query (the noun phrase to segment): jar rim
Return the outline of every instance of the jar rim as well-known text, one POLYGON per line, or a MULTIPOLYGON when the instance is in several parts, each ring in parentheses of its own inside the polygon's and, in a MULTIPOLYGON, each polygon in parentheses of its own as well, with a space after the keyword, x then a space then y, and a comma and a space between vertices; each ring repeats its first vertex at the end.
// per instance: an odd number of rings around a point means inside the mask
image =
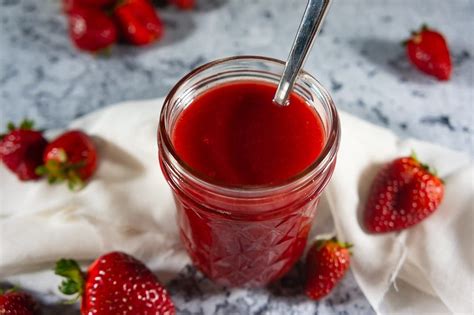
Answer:
POLYGON ((312 177, 323 172, 326 168, 336 157, 339 145, 340 137, 340 122, 336 107, 331 97, 328 92, 317 79, 302 69, 298 77, 304 76, 310 79, 327 104, 329 109, 328 113, 331 118, 331 123, 329 133, 325 144, 319 156, 308 166, 303 170, 296 174, 284 180, 275 183, 258 185, 237 185, 208 181, 205 176, 191 167, 185 162, 181 158, 175 150, 170 135, 166 129, 165 118, 166 108, 172 104, 172 100, 179 88, 186 82, 195 76, 204 71, 215 66, 235 61, 261 61, 282 66, 286 65, 283 61, 269 57, 253 55, 238 55, 214 60, 198 67, 191 71, 178 81, 166 96, 161 111, 158 130, 160 135, 158 140, 162 141, 167 151, 178 164, 182 168, 187 172, 186 176, 190 177, 196 182, 214 190, 233 192, 246 192, 255 193, 273 191, 287 188, 296 182, 304 182, 307 177, 312 177))

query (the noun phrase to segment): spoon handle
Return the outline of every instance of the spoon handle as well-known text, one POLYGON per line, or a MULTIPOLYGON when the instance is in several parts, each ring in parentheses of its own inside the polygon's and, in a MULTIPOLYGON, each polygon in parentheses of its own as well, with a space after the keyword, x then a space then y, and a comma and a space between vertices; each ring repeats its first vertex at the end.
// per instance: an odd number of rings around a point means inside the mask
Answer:
POLYGON ((332 0, 309 0, 306 8, 285 66, 281 79, 273 100, 276 103, 280 105, 288 105, 288 98, 298 75, 302 67, 316 37, 320 29, 329 7, 332 0))

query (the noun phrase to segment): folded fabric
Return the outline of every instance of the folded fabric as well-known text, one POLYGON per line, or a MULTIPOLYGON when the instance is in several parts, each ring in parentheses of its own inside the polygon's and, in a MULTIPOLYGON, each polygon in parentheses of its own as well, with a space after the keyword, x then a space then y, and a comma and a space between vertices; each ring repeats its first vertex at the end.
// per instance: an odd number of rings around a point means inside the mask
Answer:
MULTIPOLYGON (((473 210, 473 166, 468 156, 441 147, 415 140, 402 141, 389 131, 341 112, 342 140, 335 173, 321 201, 313 230, 314 234, 335 233, 343 240, 354 243, 352 270, 359 285, 371 304, 378 313, 404 312, 409 313, 444 312, 473 314, 472 283, 474 272, 474 261, 472 248, 473 210), (381 164, 401 155, 407 155, 414 148, 422 160, 436 167, 446 183, 446 197, 438 211, 418 226, 402 232, 379 235, 371 235, 364 232, 359 221, 371 181, 381 164)), ((51 267, 60 256, 88 261, 110 250, 123 250, 147 262, 150 267, 168 275, 178 272, 189 260, 179 241, 172 195, 161 173, 157 156, 156 133, 159 113, 163 99, 147 101, 130 102, 109 107, 74 121, 69 127, 82 129, 95 137, 101 159, 97 174, 89 184, 80 192, 69 192, 66 186, 49 186, 44 182, 20 182, 2 166, 0 170, 0 278, 12 280, 32 289, 53 290, 59 281, 53 274, 40 271, 51 267)))
POLYGON ((374 309, 383 314, 398 312, 409 314, 444 313, 473 313, 472 287, 474 271, 474 262, 472 242, 474 189, 473 185, 474 169, 469 157, 435 145, 415 140, 401 140, 388 130, 374 126, 348 115, 342 114, 342 126, 343 131, 338 163, 332 180, 325 192, 335 224, 337 235, 344 240, 354 243, 352 270, 358 283, 374 309), (436 212, 419 225, 401 232, 378 235, 367 234, 361 227, 361 216, 372 180, 382 164, 399 156, 408 155, 413 148, 423 162, 435 167, 445 182, 445 198, 436 212))

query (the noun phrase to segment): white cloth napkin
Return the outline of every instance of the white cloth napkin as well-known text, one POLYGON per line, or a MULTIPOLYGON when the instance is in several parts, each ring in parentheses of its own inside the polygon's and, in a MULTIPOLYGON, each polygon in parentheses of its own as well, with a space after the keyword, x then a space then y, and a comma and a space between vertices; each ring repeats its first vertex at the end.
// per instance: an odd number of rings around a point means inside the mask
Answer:
MULTIPOLYGON (((314 234, 335 233, 342 240, 354 243, 352 268, 355 278, 374 309, 381 314, 400 312, 408 314, 443 313, 473 313, 473 276, 474 272, 473 241, 473 165, 468 156, 441 147, 415 140, 402 141, 389 131, 341 112, 342 140, 335 173, 321 201, 313 230, 314 234), (422 160, 436 167, 446 183, 446 197, 438 211, 418 226, 398 234, 368 235, 362 230, 358 219, 364 204, 371 181, 380 164, 399 156, 408 154, 414 148, 422 160)), ((38 290, 54 291, 59 280, 50 272, 40 271, 54 266, 54 261, 61 257, 90 260, 110 250, 123 250, 143 260, 165 278, 178 272, 189 260, 180 244, 176 225, 173 199, 158 164, 156 138, 158 116, 163 99, 129 102, 109 107, 74 121, 69 127, 82 129, 95 137, 101 158, 99 169, 93 180, 81 192, 69 192, 65 186, 49 186, 44 182, 23 183, 19 181, 2 166, 0 170, 0 278, 16 282, 22 286, 38 290)))

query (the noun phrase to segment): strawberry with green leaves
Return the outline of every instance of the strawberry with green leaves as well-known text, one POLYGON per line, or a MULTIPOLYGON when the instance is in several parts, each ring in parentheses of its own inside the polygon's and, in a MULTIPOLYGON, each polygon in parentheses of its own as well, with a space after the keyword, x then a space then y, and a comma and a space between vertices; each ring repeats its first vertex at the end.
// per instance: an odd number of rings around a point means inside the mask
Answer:
POLYGON ((98 161, 98 154, 94 143, 90 137, 82 131, 76 130, 72 130, 64 133, 55 139, 45 148, 43 156, 44 165, 37 168, 37 173, 41 175, 45 175, 50 183, 62 182, 66 181, 71 190, 76 190, 81 189, 86 181, 95 173, 98 161))
POLYGON ((412 156, 399 158, 384 166, 379 172, 373 182, 366 207, 364 220, 366 229, 370 232, 379 233, 398 231, 415 225, 433 213, 438 207, 443 199, 444 193, 444 186, 443 182, 429 166, 420 162, 413 153, 412 156))
POLYGON ((43 152, 47 144, 47 140, 43 137, 42 132, 33 130, 33 121, 29 120, 24 120, 18 127, 11 123, 8 124, 8 132, 0 137, 0 159, 6 167, 16 174, 19 179, 23 181, 38 179, 40 176, 35 171, 38 166, 42 164, 42 158, 43 152))
POLYGON ((66 278, 60 286, 60 291, 67 295, 76 295, 77 298, 82 297, 81 308, 81 314, 114 315, 120 314, 163 315, 175 315, 175 308, 166 290, 158 281, 155 275, 141 262, 129 255, 119 252, 113 252, 100 257, 90 265, 87 273, 83 273, 74 260, 62 259, 57 262, 55 273, 66 278))
POLYGON ((305 294, 310 298, 314 300, 318 300, 329 294, 341 280, 350 266, 350 253, 349 249, 353 245, 346 243, 341 243, 334 238, 327 240, 319 240, 315 242, 309 250, 306 259, 306 275, 305 294))

